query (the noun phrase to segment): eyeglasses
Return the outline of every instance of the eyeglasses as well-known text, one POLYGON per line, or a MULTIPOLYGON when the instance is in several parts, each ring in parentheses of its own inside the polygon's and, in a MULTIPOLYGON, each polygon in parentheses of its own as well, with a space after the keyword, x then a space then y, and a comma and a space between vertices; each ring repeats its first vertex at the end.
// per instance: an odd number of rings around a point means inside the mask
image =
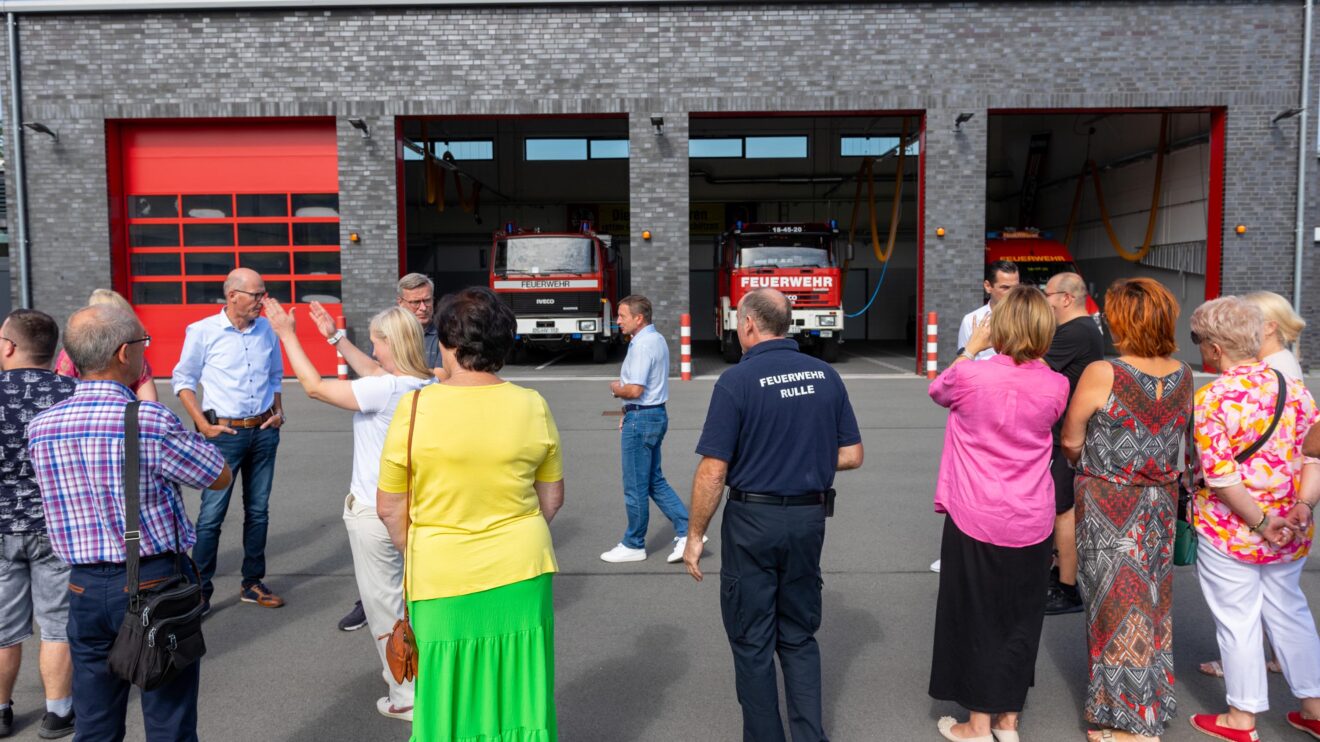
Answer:
POLYGON ((260 300, 268 295, 268 291, 253 292, 240 289, 233 289, 233 290, 250 296, 256 300, 260 300))
POLYGON ((18 347, 18 343, 11 339, 0 335, 0 340, 6 341, 10 343, 16 347, 18 347))
POLYGON ((1195 331, 1190 331, 1190 337, 1193 344, 1199 346, 1206 340, 1195 331))
POLYGON ((404 306, 410 307, 416 309, 433 303, 435 297, 427 297, 422 299, 414 300, 399 299, 399 303, 404 306))
POLYGON ((1042 292, 1047 298, 1053 296, 1068 293, 1063 291, 1054 291, 1042 290, 1042 292))
POLYGON ((151 343, 151 338, 149 335, 141 338, 136 339, 125 342, 123 345, 130 345, 138 343, 143 343, 144 348, 149 347, 151 343))

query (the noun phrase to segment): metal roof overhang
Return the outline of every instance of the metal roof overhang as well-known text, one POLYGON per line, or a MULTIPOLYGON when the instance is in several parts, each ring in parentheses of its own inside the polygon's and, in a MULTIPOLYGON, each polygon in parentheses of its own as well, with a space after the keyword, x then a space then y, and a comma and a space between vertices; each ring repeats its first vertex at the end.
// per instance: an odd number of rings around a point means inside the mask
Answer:
MULTIPOLYGON (((0 13, 32 14, 124 12, 178 12, 214 10, 360 9, 383 8, 547 6, 594 5, 648 5, 673 4, 681 0, 628 0, 612 2, 605 0, 376 0, 370 3, 359 0, 6 0, 0 0, 0 13)), ((743 4, 750 0, 721 0, 706 2, 688 0, 687 4, 743 4)), ((754 0, 755 4, 772 4, 794 0, 754 0)), ((808 2, 819 2, 824 0, 804 0, 808 2)))

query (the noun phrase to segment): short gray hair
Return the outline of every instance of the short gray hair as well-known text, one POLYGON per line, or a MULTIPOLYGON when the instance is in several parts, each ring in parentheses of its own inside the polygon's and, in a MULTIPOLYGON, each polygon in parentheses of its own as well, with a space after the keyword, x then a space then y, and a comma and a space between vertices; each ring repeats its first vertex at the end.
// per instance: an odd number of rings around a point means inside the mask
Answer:
POLYGON ((1069 295, 1079 303, 1084 302, 1087 295, 1087 287, 1082 277, 1078 274, 1074 272, 1061 272, 1055 276, 1058 291, 1069 295))
POLYGON ((741 307, 752 319, 760 333, 775 337, 782 337, 786 335, 791 323, 791 303, 785 295, 775 289, 763 288, 749 292, 742 299, 741 307))
POLYGON ((396 299, 403 299, 403 292, 418 289, 425 286, 431 289, 434 296, 434 282, 427 276, 421 273, 413 272, 404 276, 398 281, 396 289, 396 299))
POLYGON ((66 324, 64 343, 65 351, 81 375, 101 372, 109 368, 115 355, 121 346, 139 338, 142 331, 141 323, 132 312, 113 305, 102 304, 87 306, 73 313, 66 324))
POLYGON ((1261 346, 1264 318, 1260 308, 1246 300, 1236 296, 1226 296, 1202 303, 1190 316, 1191 328, 1202 340, 1218 344, 1228 356, 1235 360, 1251 358, 1257 355, 1261 346))

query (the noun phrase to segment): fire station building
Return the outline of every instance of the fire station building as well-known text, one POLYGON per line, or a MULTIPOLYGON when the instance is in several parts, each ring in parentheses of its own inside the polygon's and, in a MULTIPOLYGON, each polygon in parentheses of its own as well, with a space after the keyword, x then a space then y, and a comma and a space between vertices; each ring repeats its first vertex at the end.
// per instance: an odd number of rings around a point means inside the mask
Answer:
MULTIPOLYGON (((1185 307, 1179 339, 1190 361, 1185 318, 1203 299, 1266 288, 1299 302, 1310 328, 1302 343, 1302 363, 1310 365, 1320 320, 1317 70, 1309 48, 1310 3, 1299 0, 1103 0, 1036 2, 661 2, 242 0, 0 0, 7 19, 4 90, 7 273, 10 306, 31 305, 64 319, 95 287, 113 287, 130 300, 154 337, 148 357, 160 376, 174 367, 185 325, 218 309, 224 275, 238 265, 255 268, 281 302, 322 302, 361 339, 369 316, 394 302, 394 283, 407 271, 431 275, 440 294, 491 280, 492 239, 502 230, 590 231, 609 236, 623 290, 651 297, 659 329, 677 346, 679 315, 689 313, 697 343, 719 340, 720 237, 744 224, 830 224, 839 231, 828 258, 841 275, 838 340, 879 363, 869 371, 924 371, 927 315, 937 313, 940 366, 954 357, 959 318, 983 302, 982 280, 991 241, 1035 283, 1064 267, 1082 273, 1097 304, 1115 278, 1145 274, 1166 283, 1185 307)), ((325 374, 335 371, 331 348, 308 342, 325 374)))

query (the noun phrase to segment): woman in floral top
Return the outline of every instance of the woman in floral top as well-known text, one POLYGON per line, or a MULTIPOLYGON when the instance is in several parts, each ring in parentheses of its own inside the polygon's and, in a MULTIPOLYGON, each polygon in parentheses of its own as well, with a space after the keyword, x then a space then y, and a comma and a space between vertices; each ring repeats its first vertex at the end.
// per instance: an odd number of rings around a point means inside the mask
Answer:
POLYGON ((1227 689, 1228 713, 1194 715, 1190 723, 1201 732, 1231 742, 1254 742, 1256 714, 1269 709, 1265 661, 1260 649, 1263 618, 1290 687, 1302 703, 1302 711, 1288 714, 1290 724, 1320 737, 1320 637, 1298 579, 1311 544, 1311 509, 1320 498, 1320 461, 1302 456, 1301 440, 1320 417, 1313 399, 1300 381, 1286 381, 1286 403, 1276 428, 1258 451, 1241 464, 1234 458, 1268 433, 1281 389, 1278 375, 1256 358, 1260 347, 1263 318, 1259 309, 1238 297, 1226 297, 1202 304, 1191 316, 1192 342, 1198 345, 1204 362, 1223 374, 1196 393, 1194 442, 1206 485, 1196 496, 1193 521, 1200 537, 1197 571, 1203 594, 1214 615, 1227 689))

